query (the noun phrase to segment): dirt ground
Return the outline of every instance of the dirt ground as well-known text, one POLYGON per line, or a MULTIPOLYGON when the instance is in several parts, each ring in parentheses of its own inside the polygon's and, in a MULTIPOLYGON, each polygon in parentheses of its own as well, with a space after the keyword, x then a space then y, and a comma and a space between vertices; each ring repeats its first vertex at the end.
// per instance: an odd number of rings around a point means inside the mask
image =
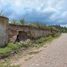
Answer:
POLYGON ((48 46, 45 46, 39 49, 32 52, 33 51, 29 52, 30 53, 26 56, 22 57, 21 58, 16 60, 17 61, 12 62, 15 64, 19 64, 20 66, 21 67, 67 67, 67 34, 65 33, 63 34, 58 38, 55 39, 51 42, 46 45, 48 46))

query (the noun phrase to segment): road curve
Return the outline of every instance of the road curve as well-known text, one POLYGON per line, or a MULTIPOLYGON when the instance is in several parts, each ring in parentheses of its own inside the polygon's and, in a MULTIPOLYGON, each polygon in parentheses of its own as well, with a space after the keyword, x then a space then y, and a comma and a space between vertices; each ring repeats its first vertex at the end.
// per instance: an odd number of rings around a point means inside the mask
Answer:
POLYGON ((67 67, 67 34, 66 33, 62 34, 59 38, 56 39, 52 42, 50 44, 47 48, 43 48, 41 52, 40 52, 31 59, 25 62, 24 64, 22 63, 21 67, 67 67))

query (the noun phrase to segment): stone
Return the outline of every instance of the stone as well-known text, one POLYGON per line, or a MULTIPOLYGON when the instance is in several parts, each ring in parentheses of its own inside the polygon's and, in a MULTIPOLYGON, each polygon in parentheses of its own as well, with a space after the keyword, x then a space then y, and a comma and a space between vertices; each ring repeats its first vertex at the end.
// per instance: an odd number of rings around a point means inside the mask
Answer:
POLYGON ((8 19, 5 17, 0 16, 0 47, 2 47, 6 46, 6 45, 8 42, 8 31, 7 33, 8 27, 8 19))

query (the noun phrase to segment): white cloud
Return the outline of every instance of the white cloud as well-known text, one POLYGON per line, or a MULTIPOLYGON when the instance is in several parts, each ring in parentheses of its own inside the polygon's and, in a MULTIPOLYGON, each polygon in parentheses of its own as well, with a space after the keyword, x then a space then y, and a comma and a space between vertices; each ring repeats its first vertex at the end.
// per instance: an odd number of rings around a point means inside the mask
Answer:
POLYGON ((34 10, 38 11, 36 12, 44 13, 44 16, 47 12, 48 13, 54 12, 53 13, 49 18, 52 20, 56 20, 60 21, 57 19, 62 19, 60 18, 64 19, 67 15, 67 8, 64 6, 67 5, 67 1, 65 0, 0 0, 0 10, 4 10, 4 13, 6 11, 10 12, 8 11, 13 11, 12 12, 9 16, 14 17, 14 16, 23 15, 27 12, 29 11, 30 12, 34 10), (8 9, 9 9, 10 10, 8 10, 8 9))
POLYGON ((63 18, 67 17, 67 11, 64 11, 61 16, 61 17, 65 17, 63 18))

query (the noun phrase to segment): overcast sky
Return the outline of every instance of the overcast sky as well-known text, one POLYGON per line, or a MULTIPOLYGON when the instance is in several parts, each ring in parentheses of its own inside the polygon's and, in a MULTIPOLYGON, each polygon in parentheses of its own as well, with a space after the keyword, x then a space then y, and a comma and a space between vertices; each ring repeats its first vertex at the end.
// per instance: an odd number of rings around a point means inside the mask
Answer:
POLYGON ((3 11, 4 15, 8 16, 10 19, 16 19, 23 18, 27 20, 28 21, 35 21, 42 22, 48 24, 56 24, 67 25, 67 0, 0 0, 0 11, 3 11))

